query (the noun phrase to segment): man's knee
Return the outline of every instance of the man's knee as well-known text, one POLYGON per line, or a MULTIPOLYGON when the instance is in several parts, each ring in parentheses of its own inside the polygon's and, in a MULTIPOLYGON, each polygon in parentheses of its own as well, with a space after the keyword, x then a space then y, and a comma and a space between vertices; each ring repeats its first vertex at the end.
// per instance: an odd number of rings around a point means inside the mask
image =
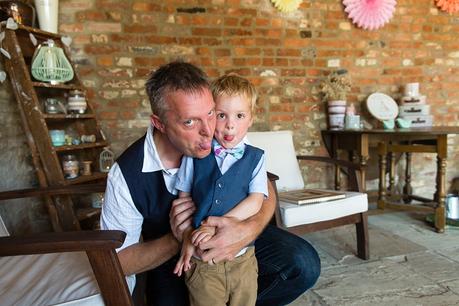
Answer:
POLYGON ((291 267, 291 273, 289 277, 296 279, 295 283, 299 292, 304 292, 309 289, 315 284, 318 279, 320 275, 321 270, 320 259, 317 252, 308 242, 303 240, 302 243, 298 243, 292 248, 291 253, 290 261, 291 267))

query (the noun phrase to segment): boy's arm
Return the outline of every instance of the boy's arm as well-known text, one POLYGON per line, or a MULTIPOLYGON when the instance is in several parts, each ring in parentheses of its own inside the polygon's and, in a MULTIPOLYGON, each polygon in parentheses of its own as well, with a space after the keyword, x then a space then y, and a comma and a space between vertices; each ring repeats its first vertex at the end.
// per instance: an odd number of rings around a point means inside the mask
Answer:
POLYGON ((227 213, 224 216, 237 218, 239 220, 244 220, 256 214, 261 208, 264 197, 263 193, 250 193, 248 196, 227 213))
POLYGON ((213 238, 199 246, 201 250, 209 250, 202 253, 202 260, 208 262, 212 260, 219 262, 223 260, 232 260, 237 253, 245 246, 255 239, 263 230, 273 216, 276 203, 276 194, 273 186, 271 182, 268 183, 269 196, 263 203, 259 212, 245 220, 240 221, 235 218, 227 217, 208 217, 202 225, 213 226, 217 227, 217 233, 213 238))

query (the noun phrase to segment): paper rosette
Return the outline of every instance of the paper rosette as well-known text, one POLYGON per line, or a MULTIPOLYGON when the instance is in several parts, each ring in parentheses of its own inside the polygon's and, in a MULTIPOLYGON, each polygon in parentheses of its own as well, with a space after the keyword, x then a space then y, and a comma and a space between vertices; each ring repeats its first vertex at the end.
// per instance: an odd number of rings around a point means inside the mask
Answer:
POLYGON ((302 0, 271 0, 275 7, 282 12, 290 12, 296 10, 299 6, 301 4, 302 0))
POLYGON ((391 19, 395 10, 396 0, 343 0, 343 4, 345 5, 345 10, 348 14, 353 23, 362 28, 366 30, 375 30, 381 27, 391 19))
POLYGON ((451 14, 459 11, 459 0, 436 0, 436 3, 438 7, 442 10, 447 12, 451 14))

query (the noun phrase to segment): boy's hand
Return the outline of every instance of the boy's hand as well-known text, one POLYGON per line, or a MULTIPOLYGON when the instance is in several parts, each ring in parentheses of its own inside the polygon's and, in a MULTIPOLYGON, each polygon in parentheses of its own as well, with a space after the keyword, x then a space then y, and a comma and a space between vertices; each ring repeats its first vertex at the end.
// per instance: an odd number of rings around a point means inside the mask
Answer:
POLYGON ((173 201, 171 209, 169 214, 171 230, 175 238, 180 242, 183 240, 183 235, 184 231, 192 225, 192 216, 196 209, 194 203, 190 197, 186 197, 182 198, 179 198, 173 201))
POLYGON ((226 260, 232 260, 240 250, 253 240, 253 230, 246 226, 244 222, 231 217, 209 217, 203 222, 203 226, 210 226, 215 227, 216 233, 210 240, 200 243, 198 253, 204 262, 212 262, 217 263, 226 260))
POLYGON ((173 273, 178 275, 179 277, 183 274, 181 273, 188 271, 191 267, 190 260, 193 255, 195 252, 195 247, 191 242, 191 230, 189 229, 185 231, 184 236, 184 240, 182 245, 181 254, 179 259, 174 269, 173 273))
POLYGON ((194 246, 199 246, 200 243, 202 243, 206 242, 212 238, 215 234, 216 228, 213 226, 201 226, 193 232, 191 236, 191 241, 194 246))

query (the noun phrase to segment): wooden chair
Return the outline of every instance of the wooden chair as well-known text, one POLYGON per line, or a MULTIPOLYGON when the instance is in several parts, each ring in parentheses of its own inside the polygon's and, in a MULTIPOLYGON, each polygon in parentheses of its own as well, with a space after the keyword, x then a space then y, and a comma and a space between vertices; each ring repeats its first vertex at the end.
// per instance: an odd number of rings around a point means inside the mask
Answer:
POLYGON ((366 194, 360 192, 359 184, 356 173, 359 169, 359 165, 346 161, 332 159, 327 157, 313 156, 296 156, 291 131, 277 131, 273 132, 250 132, 248 136, 249 142, 265 151, 267 170, 279 176, 279 180, 276 183, 276 192, 280 193, 284 191, 304 189, 304 183, 299 166, 298 160, 304 160, 327 163, 347 170, 349 190, 354 192, 346 192, 346 197, 342 199, 305 205, 299 205, 278 201, 275 217, 276 217, 276 225, 296 234, 301 234, 348 224, 356 224, 357 254, 360 259, 369 259, 369 243, 367 219, 368 202, 366 194))
MULTIPOLYGON (((121 246, 125 238, 125 233, 120 231, 89 231, 46 233, 23 237, 8 237, 8 233, 0 215, 0 298, 2 305, 112 305, 133 305, 132 299, 116 253, 115 249, 121 246)), ((0 200, 48 195, 96 192, 105 191, 104 185, 81 186, 60 187, 1 192, 0 200)))

